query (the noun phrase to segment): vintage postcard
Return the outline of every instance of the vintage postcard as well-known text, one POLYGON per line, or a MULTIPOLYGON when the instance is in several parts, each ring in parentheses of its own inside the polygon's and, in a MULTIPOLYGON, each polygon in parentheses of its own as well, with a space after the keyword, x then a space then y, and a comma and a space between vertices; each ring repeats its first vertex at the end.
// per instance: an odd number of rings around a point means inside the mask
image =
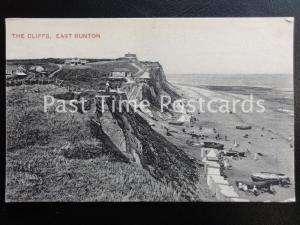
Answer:
POLYGON ((294 145, 293 37, 294 17, 269 17, 265 18, 190 18, 48 19, 6 18, 6 186, 5 190, 6 202, 41 202, 166 201, 255 202, 295 202, 294 145))

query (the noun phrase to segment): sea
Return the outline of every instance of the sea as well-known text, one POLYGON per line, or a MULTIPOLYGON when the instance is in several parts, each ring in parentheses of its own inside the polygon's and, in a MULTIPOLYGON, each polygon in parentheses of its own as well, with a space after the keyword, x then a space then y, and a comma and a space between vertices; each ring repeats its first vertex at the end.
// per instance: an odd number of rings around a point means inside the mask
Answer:
POLYGON ((166 77, 169 82, 173 84, 184 85, 196 87, 205 88, 216 91, 229 92, 237 94, 252 94, 260 99, 264 99, 270 102, 275 103, 276 107, 276 111, 286 113, 290 115, 290 116, 294 116, 294 102, 293 79, 293 74, 166 74, 166 77))
POLYGON ((197 86, 195 85, 212 86, 240 86, 257 87, 274 88, 286 90, 293 90, 293 74, 166 74, 166 77, 169 82, 176 84, 183 84, 197 86))

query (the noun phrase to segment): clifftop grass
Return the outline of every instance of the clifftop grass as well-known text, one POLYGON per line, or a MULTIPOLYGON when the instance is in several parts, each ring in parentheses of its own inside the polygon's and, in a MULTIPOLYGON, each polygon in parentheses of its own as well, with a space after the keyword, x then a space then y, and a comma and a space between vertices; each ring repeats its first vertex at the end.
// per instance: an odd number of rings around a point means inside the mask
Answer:
POLYGON ((62 113, 57 113, 52 109, 47 113, 43 113, 43 95, 62 91, 54 85, 41 85, 26 86, 7 87, 6 106, 6 139, 7 144, 6 157, 6 201, 10 202, 19 201, 143 201, 180 201, 180 193, 163 182, 159 182, 150 176, 148 172, 137 166, 116 161, 114 156, 109 154, 107 149, 102 148, 101 141, 91 136, 89 124, 89 115, 62 113))

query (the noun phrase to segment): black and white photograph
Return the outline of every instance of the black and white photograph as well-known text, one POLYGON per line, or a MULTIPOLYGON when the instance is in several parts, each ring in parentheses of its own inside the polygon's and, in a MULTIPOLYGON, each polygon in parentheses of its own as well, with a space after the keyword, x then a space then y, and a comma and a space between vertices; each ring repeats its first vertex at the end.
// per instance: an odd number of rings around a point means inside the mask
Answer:
POLYGON ((66 19, 50 18, 9 18, 5 19, 6 39, 6 74, 5 78, 6 128, 5 202, 16 202, 231 202, 295 202, 294 90, 293 67, 294 17, 222 17, 216 18, 89 18, 66 19))

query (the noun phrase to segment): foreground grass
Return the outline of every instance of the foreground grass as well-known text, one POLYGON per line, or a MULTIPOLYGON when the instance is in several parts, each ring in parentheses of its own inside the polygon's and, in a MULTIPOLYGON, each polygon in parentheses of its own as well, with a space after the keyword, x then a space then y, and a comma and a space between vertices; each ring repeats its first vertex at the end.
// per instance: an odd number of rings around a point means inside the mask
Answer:
POLYGON ((178 195, 172 188, 157 181, 142 169, 129 164, 110 161, 109 157, 103 156, 92 159, 85 160, 79 159, 66 159, 59 150, 46 148, 30 147, 32 148, 20 150, 10 155, 7 167, 7 178, 6 197, 7 201, 137 201, 173 201, 178 200, 178 195))
POLYGON ((47 113, 43 113, 43 95, 48 94, 53 94, 63 90, 52 85, 8 87, 6 99, 6 142, 7 146, 6 157, 6 201, 125 201, 180 201, 180 194, 170 186, 151 177, 148 172, 135 165, 117 161, 114 155, 109 154, 109 150, 102 148, 101 141, 91 135, 89 125, 89 115, 62 113, 56 113, 53 108, 47 113))

